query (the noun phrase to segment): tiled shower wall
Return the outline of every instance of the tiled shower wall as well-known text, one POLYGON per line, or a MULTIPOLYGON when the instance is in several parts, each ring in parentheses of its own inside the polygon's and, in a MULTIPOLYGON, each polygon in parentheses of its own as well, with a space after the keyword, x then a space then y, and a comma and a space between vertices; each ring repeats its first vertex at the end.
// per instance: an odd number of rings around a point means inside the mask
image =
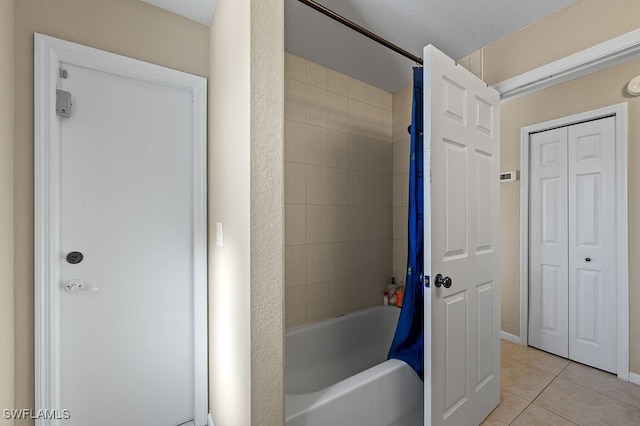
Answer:
POLYGON ((290 327, 320 320, 382 303, 382 292, 389 282, 395 261, 393 232, 395 173, 392 115, 393 102, 391 94, 293 55, 285 55, 285 323, 290 327))
POLYGON ((398 284, 405 284, 408 246, 407 228, 408 212, 409 157, 410 151, 410 135, 407 129, 411 123, 413 85, 409 85, 394 94, 392 99, 393 111, 393 274, 396 278, 398 284))

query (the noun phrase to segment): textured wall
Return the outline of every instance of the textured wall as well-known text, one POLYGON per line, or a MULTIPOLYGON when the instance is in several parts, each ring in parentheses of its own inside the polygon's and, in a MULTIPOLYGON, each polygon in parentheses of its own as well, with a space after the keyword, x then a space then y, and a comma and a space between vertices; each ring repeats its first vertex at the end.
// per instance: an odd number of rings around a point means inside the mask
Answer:
POLYGON ((16 359, 15 406, 21 408, 33 407, 34 384, 33 327, 33 48, 33 33, 37 32, 203 76, 208 73, 208 31, 207 27, 136 0, 20 0, 15 2, 15 138, 14 142, 15 190, 15 289, 16 359))
POLYGON ((284 425, 284 255, 283 168, 284 62, 283 50, 284 0, 252 0, 251 5, 251 226, 251 425, 284 425))
MULTIPOLYGON (((629 139, 628 166, 629 222, 630 352, 631 372, 640 373, 640 331, 638 310, 640 306, 640 266, 634 261, 640 254, 640 222, 637 218, 640 207, 640 200, 638 196, 640 153, 637 148, 640 131, 637 118, 640 98, 631 98, 625 92, 625 86, 631 78, 640 72, 640 63, 635 61, 501 104, 501 170, 519 170, 520 127, 622 102, 629 102, 629 139)), ((640 10, 636 0, 620 0, 603 2, 598 0, 581 0, 563 11, 484 48, 484 60, 482 66, 485 81, 492 83, 501 81, 636 29, 640 20, 640 10)), ((519 335, 519 205, 520 187, 516 184, 501 184, 501 266, 502 330, 519 335)))
POLYGON ((290 327, 331 317, 382 303, 382 290, 388 285, 392 267, 392 102, 391 94, 291 54, 285 54, 285 235, 286 326, 290 327))
MULTIPOLYGON (((7 408, 14 408, 14 311, 13 307, 14 293, 14 263, 13 230, 14 224, 13 181, 13 133, 14 125, 13 120, 14 84, 13 7, 13 0, 0 0, 0 91, 1 95, 0 100, 0 411, 7 408)), ((14 423, 1 417, 0 424, 5 426, 14 423)))

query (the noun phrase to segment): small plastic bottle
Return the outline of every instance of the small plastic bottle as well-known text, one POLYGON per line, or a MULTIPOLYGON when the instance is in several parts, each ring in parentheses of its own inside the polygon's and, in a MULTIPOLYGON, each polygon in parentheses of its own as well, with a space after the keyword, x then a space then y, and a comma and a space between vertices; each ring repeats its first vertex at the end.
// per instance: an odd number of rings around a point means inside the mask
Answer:
POLYGON ((396 301, 395 303, 397 307, 402 307, 404 295, 404 287, 400 286, 401 287, 398 287, 396 294, 396 301))
POLYGON ((388 295, 389 295, 388 291, 384 291, 383 296, 383 304, 385 305, 389 305, 389 299, 388 295))

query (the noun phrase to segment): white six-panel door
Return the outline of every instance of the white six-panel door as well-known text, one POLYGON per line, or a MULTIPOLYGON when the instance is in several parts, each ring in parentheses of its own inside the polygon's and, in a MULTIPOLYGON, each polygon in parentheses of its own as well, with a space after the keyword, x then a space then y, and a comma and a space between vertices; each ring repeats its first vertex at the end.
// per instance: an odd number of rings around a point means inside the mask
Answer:
POLYGON ((616 282, 615 163, 615 117, 609 117, 531 135, 530 264, 529 345, 608 371, 616 372, 617 366, 616 282))
POLYGON ((431 45, 424 50, 425 165, 425 273, 430 276, 430 287, 425 289, 425 425, 477 425, 498 405, 500 398, 500 378, 499 227, 499 93, 431 45), (436 273, 451 279, 450 288, 436 286, 436 273))

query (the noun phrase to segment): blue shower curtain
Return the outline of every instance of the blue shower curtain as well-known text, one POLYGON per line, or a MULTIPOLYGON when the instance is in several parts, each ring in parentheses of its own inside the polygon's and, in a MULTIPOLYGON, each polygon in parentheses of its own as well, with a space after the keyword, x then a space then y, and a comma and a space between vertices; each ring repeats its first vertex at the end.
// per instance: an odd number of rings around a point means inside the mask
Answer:
POLYGON ((416 66, 413 70, 414 84, 413 93, 410 158, 409 189, 408 242, 408 251, 407 270, 404 300, 394 338, 388 355, 388 359, 395 358, 404 361, 414 369, 421 379, 423 379, 424 361, 424 343, 423 314, 424 310, 423 289, 421 278, 424 271, 423 233, 424 229, 423 172, 424 168, 423 159, 423 68, 416 66))

